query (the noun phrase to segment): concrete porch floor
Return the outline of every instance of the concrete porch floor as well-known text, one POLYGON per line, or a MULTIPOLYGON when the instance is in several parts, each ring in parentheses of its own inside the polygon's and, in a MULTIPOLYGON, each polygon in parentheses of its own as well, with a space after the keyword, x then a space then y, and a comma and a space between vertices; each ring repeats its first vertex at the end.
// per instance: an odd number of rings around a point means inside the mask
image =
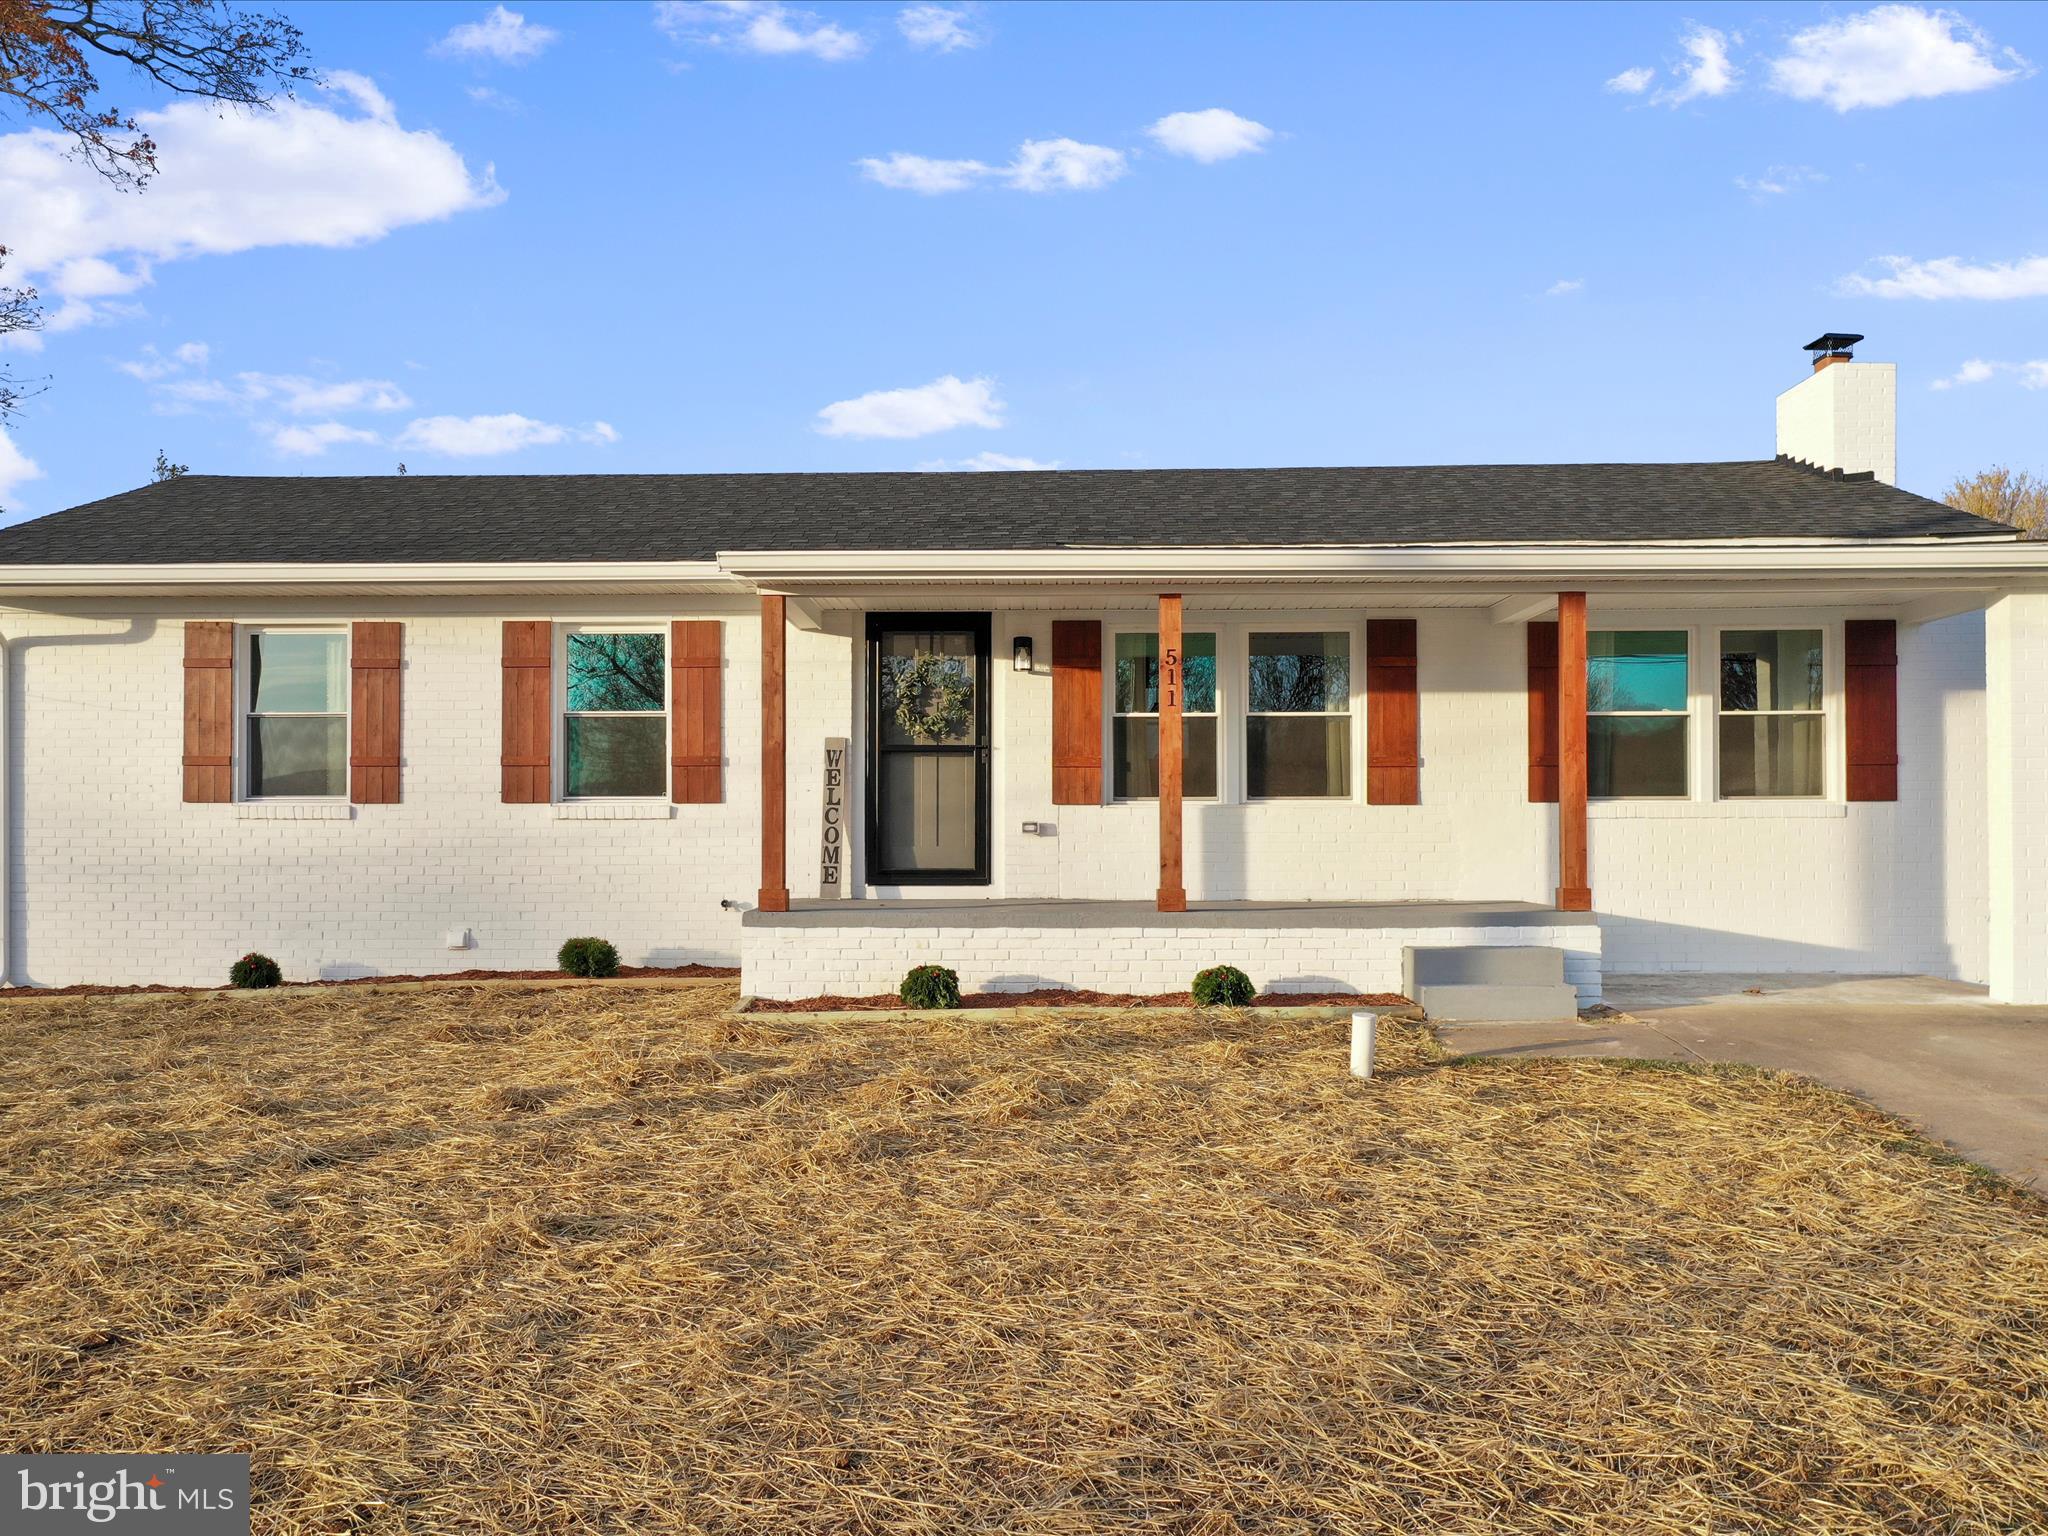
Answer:
POLYGON ((2048 1189, 2048 1008, 2003 1006, 1987 1002, 1981 988, 1926 977, 1611 975, 1605 978, 1607 1000, 1626 1017, 1568 1025, 1453 1025, 1440 1031, 1449 1050, 1473 1055, 1617 1057, 1745 1063, 1799 1074, 1860 1095, 1972 1159, 2040 1189, 2048 1189))
POLYGON ((1069 929, 1152 927, 1233 928, 1348 928, 1359 929, 1595 926, 1598 920, 1593 913, 1561 911, 1538 903, 1450 901, 1192 901, 1184 913, 1160 913, 1151 901, 947 897, 874 900, 804 898, 792 900, 788 913, 745 912, 743 925, 838 927, 939 928, 987 927, 1069 929))

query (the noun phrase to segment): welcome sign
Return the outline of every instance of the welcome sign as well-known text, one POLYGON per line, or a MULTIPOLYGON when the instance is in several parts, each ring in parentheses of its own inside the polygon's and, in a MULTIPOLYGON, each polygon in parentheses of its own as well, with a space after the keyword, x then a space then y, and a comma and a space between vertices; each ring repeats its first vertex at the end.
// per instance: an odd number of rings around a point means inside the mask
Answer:
POLYGON ((842 897, 846 887, 846 845, 845 801, 849 743, 847 738, 826 738, 824 760, 820 891, 824 897, 842 897))
POLYGON ((71 1536, 75 1533, 126 1532, 138 1536, 249 1536, 250 1458, 247 1454, 0 1455, 0 1512, 9 1515, 0 1528, 14 1536, 71 1536))

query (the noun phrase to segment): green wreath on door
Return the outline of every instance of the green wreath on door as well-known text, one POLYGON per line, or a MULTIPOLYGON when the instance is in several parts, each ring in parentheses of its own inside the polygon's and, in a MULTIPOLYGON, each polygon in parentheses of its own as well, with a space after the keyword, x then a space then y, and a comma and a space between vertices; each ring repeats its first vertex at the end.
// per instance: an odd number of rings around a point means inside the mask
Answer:
POLYGON ((894 717, 899 728, 913 740, 942 741, 959 735, 967 725, 972 701, 972 686, 960 661, 935 653, 920 654, 896 672, 894 679, 895 706, 894 717))

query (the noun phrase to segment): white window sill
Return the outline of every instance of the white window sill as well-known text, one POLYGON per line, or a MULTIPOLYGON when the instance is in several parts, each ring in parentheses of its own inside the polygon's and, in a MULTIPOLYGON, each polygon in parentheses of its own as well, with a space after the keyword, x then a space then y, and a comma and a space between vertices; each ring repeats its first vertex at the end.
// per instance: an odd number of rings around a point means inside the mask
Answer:
POLYGON ((1685 801, 1593 801, 1588 804, 1588 818, 1595 820, 1676 819, 1837 819, 1847 817, 1847 804, 1824 800, 1755 800, 1685 801))
POLYGON ((666 801, 592 801, 556 802, 553 807, 554 819, 580 821, 626 820, 668 820, 674 816, 674 806, 666 801))
POLYGON ((335 801, 256 801, 236 803, 235 820, 309 821, 316 820, 343 821, 353 819, 355 809, 349 802, 335 801))

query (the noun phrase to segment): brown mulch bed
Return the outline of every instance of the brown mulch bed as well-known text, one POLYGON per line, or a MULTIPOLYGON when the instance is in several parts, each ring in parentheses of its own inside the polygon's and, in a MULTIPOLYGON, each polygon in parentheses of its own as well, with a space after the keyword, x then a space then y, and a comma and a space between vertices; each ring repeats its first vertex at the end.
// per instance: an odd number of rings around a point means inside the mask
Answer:
MULTIPOLYGON (((1146 1008, 1189 1008, 1195 1006, 1188 991, 1144 995, 1067 989, 1039 989, 1019 992, 985 992, 962 994, 959 1007, 964 1010, 1029 1007, 1117 1009, 1146 1008)), ((905 1006, 896 993, 859 996, 822 995, 798 1000, 751 1000, 748 1012, 771 1013, 902 1010, 905 1006)), ((1400 1008, 1413 1006, 1404 995, 1390 994, 1263 992, 1256 997, 1250 1007, 1345 1006, 1364 1008, 1400 1008)))
MULTIPOLYGON (((378 975, 285 982, 279 990, 344 987, 398 983, 545 980, 573 980, 560 970, 495 970, 471 969, 452 973, 378 975)), ((60 987, 19 986, 0 988, 0 999, 23 997, 94 997, 145 994, 193 994, 224 990, 216 986, 176 986, 163 984, 109 985, 78 983, 60 987)), ((739 969, 693 963, 676 967, 619 967, 617 979, 737 978, 739 969)))

